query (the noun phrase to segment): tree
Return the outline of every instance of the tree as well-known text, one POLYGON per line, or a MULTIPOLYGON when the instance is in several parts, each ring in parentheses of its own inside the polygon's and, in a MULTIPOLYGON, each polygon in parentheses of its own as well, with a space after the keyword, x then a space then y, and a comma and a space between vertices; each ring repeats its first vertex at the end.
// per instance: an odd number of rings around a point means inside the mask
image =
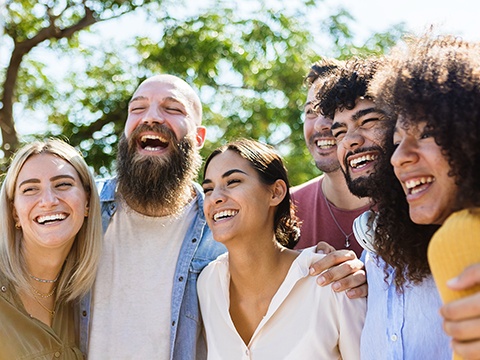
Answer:
POLYGON ((329 34, 324 41, 329 44, 319 50, 307 19, 317 6, 300 0, 297 9, 277 8, 256 1, 257 8, 247 9, 239 3, 227 5, 220 1, 215 1, 212 7, 185 17, 174 17, 167 7, 150 13, 148 20, 151 25, 150 35, 132 39, 130 43, 110 41, 99 46, 91 45, 67 49, 70 56, 83 60, 64 79, 64 88, 50 104, 57 110, 49 116, 49 134, 65 136, 85 153, 88 162, 100 174, 111 173, 118 137, 123 128, 129 99, 139 82, 154 73, 170 73, 182 77, 198 89, 204 106, 204 123, 208 128, 207 142, 202 154, 207 155, 213 147, 239 136, 255 138, 276 146, 285 157, 291 180, 295 184, 305 181, 318 173, 304 144, 303 133, 302 107, 307 91, 302 85, 303 78, 312 62, 318 59, 320 51, 322 56, 347 57, 353 54, 378 54, 393 44, 401 33, 401 28, 395 28, 378 35, 362 46, 355 46, 348 24, 352 19, 348 13, 342 10, 321 21, 323 33, 329 34))
MULTIPOLYGON (((47 94, 42 94, 42 87, 32 86, 37 76, 41 79, 42 67, 40 63, 30 63, 29 66, 21 67, 24 57, 41 44, 52 45, 59 40, 64 39, 70 42, 70 47, 76 42, 72 38, 80 31, 95 23, 120 16, 150 2, 152 0, 139 0, 135 1, 115 0, 90 1, 72 0, 63 1, 47 0, 38 1, 26 0, 7 0, 6 4, 0 14, 4 19, 4 40, 7 36, 11 40, 12 48, 8 65, 5 72, 0 100, 0 129, 2 137, 2 143, 1 147, 7 159, 18 146, 19 140, 15 128, 13 112, 13 104, 19 97, 32 91, 35 93, 34 97, 39 97, 45 101, 49 100, 47 94)), ((42 78, 46 85, 51 88, 53 83, 48 83, 48 79, 42 78)))

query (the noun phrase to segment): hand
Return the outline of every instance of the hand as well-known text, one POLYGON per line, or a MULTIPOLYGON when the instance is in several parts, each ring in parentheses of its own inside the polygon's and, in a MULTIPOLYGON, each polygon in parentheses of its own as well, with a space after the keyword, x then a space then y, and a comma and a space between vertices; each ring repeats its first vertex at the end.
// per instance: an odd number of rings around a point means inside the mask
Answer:
POLYGON ((317 244, 316 248, 316 252, 318 253, 327 254, 337 250, 335 248, 326 242, 322 241, 321 241, 317 244))
MULTIPOLYGON (((353 251, 347 250, 330 250, 326 256, 310 266, 310 275, 314 276, 320 274, 317 279, 317 283, 321 286, 325 286, 331 284, 334 291, 338 292, 346 290, 346 293, 349 298, 357 298, 366 297, 368 293, 368 287, 366 283, 366 276, 363 263, 358 259, 353 251)), ((320 244, 317 245, 317 251, 320 244)))
MULTIPOLYGON (((447 334, 453 338, 452 345, 454 351, 465 359, 480 359, 480 292, 449 303, 443 306, 440 311, 441 314, 444 318, 444 329, 447 334)), ((480 285, 480 264, 475 264, 465 269, 463 273, 448 282, 448 286, 455 290, 463 290, 480 285)))

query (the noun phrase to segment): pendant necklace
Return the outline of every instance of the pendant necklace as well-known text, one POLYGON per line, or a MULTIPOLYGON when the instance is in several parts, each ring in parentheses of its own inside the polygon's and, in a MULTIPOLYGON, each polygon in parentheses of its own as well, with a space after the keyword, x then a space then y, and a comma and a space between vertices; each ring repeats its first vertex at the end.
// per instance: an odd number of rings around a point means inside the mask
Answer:
MULTIPOLYGON (((325 201, 330 214, 335 224, 345 238, 345 242, 344 244, 345 248, 349 248, 350 246, 350 241, 349 239, 352 234, 353 236, 353 231, 349 234, 345 233, 339 224, 335 216, 334 215, 329 202, 326 197, 326 196, 324 192, 323 186, 321 188, 321 190, 322 194, 325 201)), ((322 180, 322 185, 323 185, 323 181, 322 180)))

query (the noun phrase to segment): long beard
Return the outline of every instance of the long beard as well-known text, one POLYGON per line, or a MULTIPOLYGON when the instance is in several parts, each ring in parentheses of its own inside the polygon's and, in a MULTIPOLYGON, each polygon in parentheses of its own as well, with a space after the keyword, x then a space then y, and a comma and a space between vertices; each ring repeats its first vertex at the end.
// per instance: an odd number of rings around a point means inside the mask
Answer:
POLYGON ((175 134, 168 128, 163 125, 154 124, 153 126, 143 125, 138 126, 127 140, 124 134, 120 137, 117 158, 118 189, 129 206, 135 209, 141 209, 148 213, 178 214, 188 202, 191 196, 192 183, 196 178, 201 165, 201 158, 192 137, 186 135, 181 141, 177 140, 175 134), (138 154, 137 147, 138 133, 146 130, 150 130, 160 134, 169 140, 169 154, 162 156, 138 154))

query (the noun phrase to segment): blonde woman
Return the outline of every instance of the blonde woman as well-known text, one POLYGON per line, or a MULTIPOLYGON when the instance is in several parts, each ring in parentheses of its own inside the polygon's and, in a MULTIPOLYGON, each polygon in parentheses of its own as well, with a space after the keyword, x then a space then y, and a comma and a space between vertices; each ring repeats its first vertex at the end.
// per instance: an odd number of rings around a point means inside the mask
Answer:
POLYGON ((2 186, 0 196, 0 355, 4 359, 43 358, 84 359, 78 347, 78 331, 76 301, 90 289, 94 280, 101 247, 101 222, 99 201, 93 178, 86 163, 78 151, 63 141, 51 139, 43 142, 37 141, 23 147, 15 154, 2 186))

